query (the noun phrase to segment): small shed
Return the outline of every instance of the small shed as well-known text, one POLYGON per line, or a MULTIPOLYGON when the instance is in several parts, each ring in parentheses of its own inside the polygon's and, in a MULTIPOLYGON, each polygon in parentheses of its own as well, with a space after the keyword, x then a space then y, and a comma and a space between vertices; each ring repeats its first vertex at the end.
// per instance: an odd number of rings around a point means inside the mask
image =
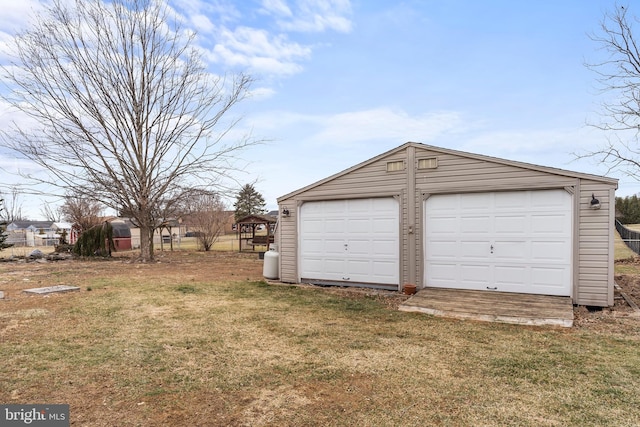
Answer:
POLYGON ((111 223, 113 234, 113 239, 116 251, 131 250, 132 248, 132 236, 130 226, 126 223, 122 222, 112 221, 111 223))
POLYGON ((399 290, 407 283, 423 288, 428 287, 567 296, 576 304, 594 306, 613 306, 614 266, 614 227, 616 179, 541 166, 410 142, 339 173, 278 198, 280 216, 276 234, 278 246, 280 279, 284 282, 348 286, 360 286, 399 290))

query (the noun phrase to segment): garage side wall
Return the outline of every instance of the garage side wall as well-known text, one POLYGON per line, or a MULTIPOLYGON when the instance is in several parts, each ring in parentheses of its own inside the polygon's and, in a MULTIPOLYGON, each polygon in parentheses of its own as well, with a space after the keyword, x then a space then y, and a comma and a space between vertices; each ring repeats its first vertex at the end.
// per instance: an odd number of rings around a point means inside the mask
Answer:
POLYGON ((574 301, 577 305, 608 306, 613 305, 614 257, 613 233, 614 227, 615 201, 614 189, 602 183, 586 180, 581 180, 579 196, 578 255, 578 283, 574 301), (599 200, 601 205, 600 209, 590 209, 593 195, 599 200))

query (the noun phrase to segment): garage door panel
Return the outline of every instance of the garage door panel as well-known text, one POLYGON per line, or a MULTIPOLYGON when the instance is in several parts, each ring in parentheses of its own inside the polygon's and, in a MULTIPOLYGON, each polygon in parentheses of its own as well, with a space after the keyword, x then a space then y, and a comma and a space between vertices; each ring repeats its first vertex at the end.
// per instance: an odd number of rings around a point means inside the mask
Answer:
POLYGON ((371 210, 371 199, 352 199, 344 201, 346 207, 346 211, 353 213, 361 213, 367 215, 371 210))
MULTIPOLYGON (((323 223, 324 227, 318 232, 321 233, 323 232, 326 233, 343 235, 345 231, 347 226, 346 225, 344 219, 337 218, 339 219, 334 219, 316 220, 319 222, 323 223)), ((315 229, 312 231, 316 231, 315 229)))
POLYGON ((487 193, 489 194, 493 194, 494 201, 493 203, 495 207, 500 210, 522 210, 526 209, 529 204, 529 194, 525 192, 502 192, 500 193, 487 193))
POLYGON ((464 213, 464 212, 469 210, 478 211, 490 211, 489 203, 491 196, 489 193, 477 193, 475 194, 468 194, 463 198, 459 198, 458 202, 460 211, 464 213))
POLYGON ((379 277, 385 277, 390 280, 394 279, 397 275, 397 263, 393 260, 384 261, 382 260, 372 261, 372 265, 371 267, 375 275, 379 277))
POLYGON ((302 205, 299 213, 301 226, 300 237, 300 278, 322 280, 331 280, 389 284, 397 285, 399 281, 399 205, 395 198, 377 198, 334 201, 308 202, 302 205), (323 260, 320 267, 317 262, 306 262, 317 258, 323 260))
POLYGON ((307 249, 307 253, 310 255, 318 255, 324 253, 324 247, 325 245, 323 240, 317 239, 305 239, 305 246, 307 249))
POLYGON ((372 230, 375 235, 384 234, 388 234, 392 236, 397 235, 398 231, 398 223, 395 217, 388 217, 386 218, 373 218, 371 222, 372 226, 372 230))
POLYGON ((553 190, 496 192, 431 196, 425 203, 425 285, 483 290, 492 289, 508 292, 520 292, 559 295, 571 295, 572 279, 572 244, 573 196, 564 190, 553 190))
POLYGON ((350 235, 355 235, 362 234, 369 235, 371 231, 370 228, 370 219, 365 218, 361 219, 350 219, 346 221, 346 229, 342 230, 343 233, 347 233, 350 235))
POLYGON ((463 264, 459 266, 460 272, 460 281, 464 287, 485 287, 491 284, 491 273, 489 265, 483 265, 463 264))
POLYGON ((312 274, 315 272, 319 272, 323 270, 324 261, 320 258, 316 258, 308 257, 302 261, 302 263, 301 267, 312 274))
POLYGON ((535 191, 530 193, 531 201, 531 205, 532 209, 541 208, 545 210, 552 209, 556 209, 563 210, 566 206, 566 194, 561 193, 564 190, 554 190, 552 191, 535 191))
POLYGON ((517 286, 524 287, 527 283, 526 278, 528 274, 528 268, 524 266, 496 266, 494 270, 495 278, 495 283, 499 285, 504 285, 517 286))
POLYGON ((324 258, 320 270, 313 271, 317 273, 322 273, 326 272, 326 273, 330 274, 333 279, 336 280, 341 277, 345 269, 345 264, 344 260, 338 259, 330 259, 324 258))
POLYGON ((433 206, 430 212, 437 216, 439 212, 444 212, 448 215, 451 211, 459 209, 458 202, 458 198, 454 195, 441 195, 437 197, 441 198, 440 199, 438 204, 433 206))
POLYGON ((491 224, 492 218, 488 216, 461 216, 459 219, 460 228, 460 232, 465 233, 470 233, 487 234, 491 228, 491 224))
POLYGON ((371 247, 370 247, 372 255, 376 257, 389 257, 395 260, 398 256, 398 243, 395 239, 391 239, 387 240, 379 239, 381 240, 375 240, 371 243, 371 247))
POLYGON ((340 240, 331 239, 327 239, 323 241, 323 253, 326 255, 341 255, 345 250, 344 245, 344 241, 340 239, 340 240))
POLYGON ((488 259, 490 255, 490 249, 491 243, 487 240, 474 241, 470 241, 462 240, 458 249, 457 247, 456 253, 459 253, 461 259, 471 260, 480 259, 488 259))
POLYGON ((527 231, 527 218, 525 214, 520 214, 516 215, 495 215, 495 225, 492 227, 496 235, 501 235, 505 234, 514 235, 524 235, 527 231))
POLYGON ((456 259, 458 255, 457 251, 458 247, 458 241, 436 241, 432 240, 427 243, 427 252, 433 254, 431 258, 435 260, 450 259, 456 259))
POLYGON ((308 235, 312 233, 324 233, 324 222, 320 220, 307 219, 301 222, 301 231, 308 235))
POLYGON ((460 284, 459 282, 458 275, 459 275, 458 264, 454 263, 442 263, 434 262, 430 265, 430 269, 427 273, 427 283, 434 282, 441 283, 445 283, 450 285, 446 287, 454 287, 460 284))
POLYGON ((549 262, 564 263, 566 258, 566 245, 564 240, 556 240, 554 241, 537 241, 532 243, 531 248, 531 259, 535 261, 542 261, 549 262))
POLYGON ((571 218, 567 215, 536 214, 532 215, 531 230, 533 234, 556 234, 567 235, 570 231, 571 218))
POLYGON ((343 252, 347 252, 352 256, 370 255, 371 241, 369 240, 360 240, 350 239, 347 244, 343 248, 343 252), (346 251, 344 250, 346 247, 346 251))
POLYGON ((432 234, 447 234, 457 232, 459 225, 457 218, 448 216, 446 217, 433 216, 430 218, 432 230, 432 234))
POLYGON ((497 262, 526 262, 530 254, 530 242, 523 240, 496 240, 492 245, 494 248, 493 253, 489 256, 497 262))
POLYGON ((350 259, 345 261, 347 275, 359 275, 361 276, 369 274, 370 269, 371 265, 369 260, 365 259, 350 259))

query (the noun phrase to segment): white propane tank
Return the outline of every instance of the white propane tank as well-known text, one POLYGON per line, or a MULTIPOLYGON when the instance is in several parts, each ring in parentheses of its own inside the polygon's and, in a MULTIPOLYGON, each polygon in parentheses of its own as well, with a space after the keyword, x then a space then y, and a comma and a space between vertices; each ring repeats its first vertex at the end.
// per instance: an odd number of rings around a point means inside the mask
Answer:
POLYGON ((269 251, 264 254, 263 271, 263 276, 267 279, 279 279, 279 254, 275 248, 271 247, 269 251))

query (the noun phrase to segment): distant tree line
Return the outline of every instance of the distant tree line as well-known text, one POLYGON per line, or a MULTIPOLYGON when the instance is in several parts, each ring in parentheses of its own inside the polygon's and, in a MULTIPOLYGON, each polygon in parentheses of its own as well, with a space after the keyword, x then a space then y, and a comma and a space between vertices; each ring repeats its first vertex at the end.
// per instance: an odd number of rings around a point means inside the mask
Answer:
POLYGON ((621 197, 616 197, 616 216, 619 221, 624 224, 640 224, 640 199, 636 194, 631 196, 621 197))

